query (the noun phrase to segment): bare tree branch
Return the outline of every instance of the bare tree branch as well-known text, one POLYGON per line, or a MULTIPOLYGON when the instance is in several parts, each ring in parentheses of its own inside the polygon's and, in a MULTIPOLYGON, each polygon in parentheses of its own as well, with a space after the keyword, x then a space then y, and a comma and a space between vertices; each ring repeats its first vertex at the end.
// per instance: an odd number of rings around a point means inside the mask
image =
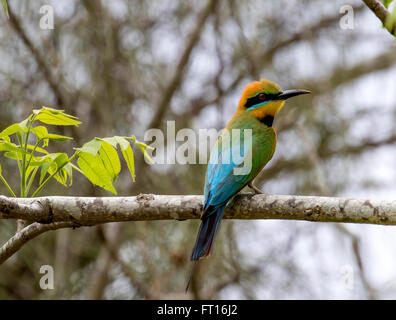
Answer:
POLYGON ((168 106, 175 92, 179 86, 183 78, 184 71, 186 66, 188 62, 192 51, 195 46, 198 42, 204 26, 207 19, 214 10, 217 2, 216 0, 209 0, 207 4, 201 13, 195 26, 188 39, 187 44, 179 61, 177 66, 175 75, 174 76, 167 87, 165 88, 163 97, 159 107, 154 116, 148 128, 158 128, 168 106))
MULTIPOLYGON (((335 150, 328 149, 318 150, 318 154, 322 160, 328 159, 335 156, 341 156, 345 157, 350 156, 355 156, 365 151, 382 146, 388 145, 392 145, 396 143, 396 135, 392 135, 382 140, 374 141, 369 140, 365 140, 361 143, 357 145, 347 145, 339 149, 335 150)), ((256 183, 269 178, 269 177, 273 177, 281 172, 287 171, 300 170, 306 170, 311 169, 311 164, 305 159, 308 157, 304 156, 297 157, 291 160, 280 158, 271 166, 262 171, 256 183)))
MULTIPOLYGON (((358 235, 352 232, 342 224, 338 223, 334 224, 334 226, 339 232, 348 237, 351 241, 352 247, 356 262, 360 272, 360 278, 362 283, 365 288, 369 298, 373 301, 376 297, 375 291, 370 284, 366 276, 366 271, 363 265, 361 243, 360 239, 358 235)), ((307 152, 309 161, 315 169, 316 173, 317 186, 322 195, 331 196, 332 193, 327 181, 324 176, 320 158, 318 154, 317 150, 311 141, 306 134, 305 130, 301 124, 297 124, 297 130, 302 138, 305 142, 307 146, 307 152)))
POLYGON ((348 68, 342 67, 338 67, 333 70, 330 77, 321 79, 314 79, 305 81, 298 85, 304 86, 309 89, 316 94, 324 93, 343 84, 347 83, 365 75, 368 74, 390 68, 396 63, 396 55, 395 50, 392 49, 381 54, 371 59, 364 60, 353 66, 348 68))
POLYGON ((65 100, 58 85, 58 80, 54 76, 50 68, 47 64, 37 48, 34 45, 25 32, 16 16, 15 16, 13 12, 9 7, 9 15, 10 17, 9 22, 11 26, 31 53, 38 66, 38 68, 42 73, 46 81, 53 92, 56 100, 56 104, 59 106, 65 106, 65 100))
POLYGON ((5 243, 0 249, 0 265, 4 262, 20 249, 25 243, 34 238, 45 232, 58 229, 65 228, 78 227, 74 222, 69 221, 67 222, 59 222, 55 223, 47 224, 34 223, 26 227, 18 232, 5 243))
MULTIPOLYGON (((275 43, 271 44, 271 47, 264 52, 263 53, 258 60, 265 64, 271 63, 272 59, 277 52, 282 49, 288 46, 296 43, 300 41, 310 40, 317 36, 318 33, 323 31, 323 29, 327 28, 332 27, 338 23, 340 19, 340 14, 338 13, 331 16, 324 17, 316 23, 306 26, 301 30, 286 39, 282 39, 275 43)), ((357 5, 352 7, 355 13, 362 11, 365 5, 357 5)))
POLYGON ((85 298, 89 300, 97 300, 102 299, 109 276, 109 271, 113 263, 114 259, 113 255, 109 248, 113 248, 116 253, 118 250, 118 248, 121 244, 122 224, 114 224, 112 225, 107 225, 107 230, 104 229, 105 226, 98 226, 98 231, 105 245, 101 247, 100 253, 99 253, 95 263, 95 266, 92 271, 86 290, 85 298), (105 233, 110 233, 107 237, 105 233))

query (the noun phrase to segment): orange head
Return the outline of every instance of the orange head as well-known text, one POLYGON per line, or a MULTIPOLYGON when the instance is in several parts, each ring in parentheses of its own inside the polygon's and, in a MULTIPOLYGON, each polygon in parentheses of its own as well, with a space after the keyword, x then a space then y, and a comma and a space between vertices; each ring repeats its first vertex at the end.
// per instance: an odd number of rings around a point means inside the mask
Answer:
POLYGON ((310 93, 309 91, 303 90, 287 90, 283 91, 276 83, 265 79, 253 82, 246 86, 241 97, 238 108, 238 112, 247 112, 257 119, 262 119, 268 116, 274 118, 278 112, 283 106, 286 99, 299 95, 310 93))

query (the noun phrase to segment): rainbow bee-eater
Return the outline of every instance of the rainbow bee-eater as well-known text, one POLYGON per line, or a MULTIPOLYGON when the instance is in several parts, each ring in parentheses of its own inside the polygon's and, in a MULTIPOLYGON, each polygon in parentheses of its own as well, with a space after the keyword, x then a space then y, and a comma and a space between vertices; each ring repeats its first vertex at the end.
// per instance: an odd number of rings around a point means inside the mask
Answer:
POLYGON ((201 217, 201 223, 194 247, 190 258, 194 263, 186 290, 188 290, 195 264, 200 258, 208 256, 212 254, 215 241, 225 209, 237 193, 247 185, 257 193, 262 192, 252 184, 253 180, 273 156, 277 141, 277 134, 272 126, 274 119, 284 104, 286 99, 311 92, 304 90, 282 90, 277 84, 268 80, 263 79, 260 81, 256 81, 246 86, 242 94, 237 110, 212 149, 206 175, 203 211, 201 217), (241 161, 233 161, 236 154, 241 161))

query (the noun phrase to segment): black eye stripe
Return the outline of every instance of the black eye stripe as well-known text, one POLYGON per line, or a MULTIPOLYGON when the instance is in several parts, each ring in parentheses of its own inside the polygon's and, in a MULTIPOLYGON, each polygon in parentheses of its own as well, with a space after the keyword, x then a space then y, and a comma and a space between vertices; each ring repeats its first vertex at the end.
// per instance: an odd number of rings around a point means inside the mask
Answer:
POLYGON ((276 99, 279 94, 279 93, 274 94, 270 93, 271 94, 265 93, 264 92, 265 98, 265 100, 261 99, 260 98, 259 96, 264 93, 261 92, 255 96, 247 99, 246 104, 245 102, 245 107, 248 108, 255 105, 263 102, 266 101, 276 100, 276 99))

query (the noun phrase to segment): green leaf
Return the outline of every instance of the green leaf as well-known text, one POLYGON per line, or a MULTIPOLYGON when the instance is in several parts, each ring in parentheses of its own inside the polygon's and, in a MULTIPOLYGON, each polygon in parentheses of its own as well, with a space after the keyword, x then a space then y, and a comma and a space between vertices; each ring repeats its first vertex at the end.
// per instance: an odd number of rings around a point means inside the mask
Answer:
POLYGON ((34 148, 36 152, 44 153, 45 154, 49 154, 48 151, 47 151, 44 149, 37 146, 29 145, 27 145, 27 148, 31 150, 34 150, 34 148))
POLYGON ((36 135, 38 139, 44 139, 48 134, 47 128, 44 126, 37 126, 31 129, 31 131, 36 135))
POLYGON ((0 144, 2 141, 9 142, 11 141, 9 136, 0 136, 0 144))
POLYGON ((141 145, 145 148, 151 149, 153 150, 154 148, 150 146, 149 146, 146 144, 137 140, 138 139, 134 136, 130 137, 123 137, 126 139, 134 141, 136 144, 140 144, 141 145))
POLYGON ((387 17, 385 23, 385 28, 389 31, 395 30, 395 37, 396 35, 396 16, 396 5, 393 9, 393 10, 387 17))
MULTIPOLYGON (((33 167, 40 166, 45 162, 42 159, 35 157, 32 158, 32 160, 30 160, 31 156, 30 154, 27 154, 26 158, 28 162, 30 159, 29 167, 33 167)), ((20 154, 22 153, 9 151, 4 154, 5 157, 15 160, 22 160, 22 155, 20 154)))
POLYGON ((48 142, 49 140, 62 141, 72 140, 73 138, 56 134, 49 134, 46 127, 44 126, 39 126, 32 128, 32 130, 31 131, 36 135, 38 139, 43 141, 43 145, 44 147, 48 146, 48 142))
POLYGON ((47 139, 59 141, 63 141, 72 140, 73 138, 56 134, 49 134, 46 127, 44 126, 39 126, 32 128, 32 132, 36 135, 38 139, 47 139))
MULTIPOLYGON (((35 167, 36 166, 40 166, 44 164, 44 163, 48 161, 45 157, 34 157, 30 160, 31 156, 32 155, 28 154, 26 156, 27 163, 29 160, 29 167, 31 166, 35 167)), ((4 154, 5 157, 15 160, 22 160, 22 153, 20 152, 9 151, 4 154)))
POLYGON ((5 157, 15 160, 22 160, 22 157, 20 153, 16 152, 9 151, 4 154, 5 157))
POLYGON ((115 148, 118 145, 120 145, 122 153, 127 164, 132 177, 133 181, 135 181, 134 157, 132 148, 128 140, 133 140, 138 147, 146 158, 152 163, 154 162, 149 155, 146 150, 148 148, 153 149, 144 143, 137 140, 136 137, 126 137, 114 136, 114 137, 99 139, 111 145, 115 148))
POLYGON ((92 154, 92 155, 96 155, 101 147, 102 143, 101 139, 95 138, 94 139, 86 143, 80 148, 75 148, 75 150, 92 154))
MULTIPOLYGON (((55 154, 55 156, 51 164, 48 168, 48 173, 51 175, 55 173, 58 169, 65 165, 69 160, 68 155, 65 153, 59 153, 50 155, 53 157, 55 154)), ((54 175, 54 178, 60 183, 65 186, 67 186, 67 176, 63 171, 63 167, 58 173, 54 175)))
MULTIPOLYGON (((40 167, 41 165, 40 177, 39 184, 41 184, 45 177, 48 172, 50 175, 54 174, 57 170, 59 168, 69 161, 68 155, 65 153, 52 153, 54 154, 49 154, 43 157, 37 158, 41 160, 40 167)), ((54 177, 57 181, 66 186, 66 181, 62 177, 57 174, 54 177)), ((63 168, 60 170, 63 170, 64 166, 63 168)))
POLYGON ((122 151, 127 149, 130 144, 128 140, 123 137, 117 136, 112 137, 115 139, 120 146, 122 151))
POLYGON ((130 144, 128 142, 128 146, 125 150, 121 149, 122 152, 125 160, 127 164, 132 177, 132 180, 135 182, 134 162, 134 158, 133 151, 130 144))
POLYGON ((27 125, 29 121, 31 118, 31 116, 28 117, 28 118, 22 121, 18 124, 22 130, 22 131, 26 132, 27 130, 27 125))
POLYGON ((30 164, 28 168, 27 169, 25 175, 26 173, 26 180, 28 180, 28 178, 31 172, 36 168, 38 167, 36 166, 34 166, 30 164))
POLYGON ((6 0, 2 0, 2 4, 3 8, 6 13, 8 19, 10 18, 9 14, 8 5, 6 0))
MULTIPOLYGON (((66 180, 64 176, 60 174, 61 171, 57 173, 52 177, 56 180, 61 184, 66 187, 67 187, 66 180)), ((48 173, 51 175, 55 173, 57 169, 53 166, 50 166, 48 173)))
POLYGON ((58 168, 59 168, 65 164, 69 159, 67 154, 65 153, 61 153, 59 154, 55 157, 54 161, 56 164, 58 168))
POLYGON ((10 126, 5 129, 0 133, 0 137, 4 137, 9 136, 15 133, 19 132, 23 132, 23 130, 20 125, 21 124, 17 123, 10 126))
POLYGON ((386 8, 388 8, 390 4, 393 0, 383 0, 383 3, 386 8))
POLYGON ((69 137, 56 134, 49 134, 44 138, 47 138, 51 140, 60 141, 66 141, 74 139, 70 137, 69 137))
POLYGON ((147 158, 150 163, 153 164, 154 162, 147 152, 146 149, 148 148, 152 149, 152 147, 150 147, 145 144, 140 142, 136 142, 136 143, 143 154, 145 158, 147 158))
POLYGON ((37 109, 33 110, 33 114, 37 115, 44 112, 50 112, 54 114, 63 114, 71 118, 77 119, 77 117, 70 115, 64 113, 64 110, 52 108, 46 107, 43 106, 41 109, 37 109))
POLYGON ((43 147, 44 147, 48 146, 48 142, 49 140, 44 138, 48 135, 48 133, 47 128, 44 126, 37 126, 33 128, 32 128, 31 132, 36 135, 37 139, 43 141, 43 147))
POLYGON ((79 157, 77 161, 78 165, 84 174, 92 183, 101 187, 116 194, 117 193, 112 183, 112 179, 104 165, 101 159, 99 154, 94 155, 88 152, 79 151, 78 154, 79 157))
MULTIPOLYGON (((30 175, 28 183, 26 189, 25 194, 26 192, 26 196, 28 195, 30 188, 33 182, 36 175, 37 171, 39 167, 34 167, 31 175, 30 175)), ((27 176, 29 176, 28 174, 27 176)))
POLYGON ((22 122, 13 124, 8 127, 1 132, 0 133, 0 138, 2 139, 6 139, 9 142, 9 141, 10 140, 5 138, 8 137, 11 135, 16 133, 20 135, 21 137, 23 134, 23 132, 27 130, 27 124, 30 118, 29 116, 28 118, 23 121, 22 122))
POLYGON ((107 142, 102 140, 102 142, 101 147, 99 151, 100 157, 106 169, 111 177, 113 181, 115 181, 121 169, 120 161, 116 150, 111 144, 107 142))
POLYGON ((147 152, 146 149, 153 149, 155 148, 151 147, 144 143, 137 140, 135 136, 131 136, 133 137, 124 137, 129 140, 133 140, 135 143, 139 148, 143 154, 146 159, 152 164, 154 163, 154 162, 147 152))
POLYGON ((17 145, 7 141, 3 140, 1 141, 0 142, 0 151, 12 151, 22 153, 26 153, 22 147, 18 146, 17 145))
MULTIPOLYGON (((0 141, 0 151, 9 151, 21 153, 26 153, 27 155, 30 153, 25 152, 25 150, 21 147, 17 145, 12 143, 5 140, 1 140, 3 141, 0 141)), ((46 154, 48 154, 48 152, 46 150, 39 147, 36 147, 36 151, 46 154)), ((27 148, 31 150, 33 150, 35 147, 36 146, 28 145, 27 144, 27 148)))
POLYGON ((16 134, 19 142, 20 144, 21 146, 23 142, 23 133, 21 132, 17 132, 16 134))
POLYGON ((118 143, 117 136, 113 136, 115 137, 102 138, 101 140, 106 142, 110 144, 115 148, 117 147, 118 143))
POLYGON ((64 172, 64 173, 69 179, 69 186, 73 185, 72 184, 73 179, 72 178, 73 174, 72 176, 73 167, 70 161, 69 163, 68 163, 62 168, 62 172, 64 172))
POLYGON ((82 123, 76 119, 78 118, 67 114, 62 111, 64 110, 58 110, 50 108, 43 107, 42 109, 38 110, 34 110, 33 113, 37 115, 35 119, 47 124, 56 125, 60 125, 65 126, 72 125, 77 126, 82 123))
POLYGON ((41 168, 39 184, 41 184, 44 179, 44 178, 46 175, 50 167, 53 163, 54 162, 45 162, 42 166, 41 168))
POLYGON ((134 164, 134 160, 133 151, 129 142, 126 138, 118 136, 114 136, 116 137, 113 137, 118 144, 120 145, 122 153, 126 162, 132 177, 133 181, 135 181, 134 164))
POLYGON ((63 167, 57 174, 58 175, 55 175, 60 177, 60 179, 62 179, 64 187, 65 186, 67 186, 67 177, 68 177, 66 172, 65 171, 63 167))

